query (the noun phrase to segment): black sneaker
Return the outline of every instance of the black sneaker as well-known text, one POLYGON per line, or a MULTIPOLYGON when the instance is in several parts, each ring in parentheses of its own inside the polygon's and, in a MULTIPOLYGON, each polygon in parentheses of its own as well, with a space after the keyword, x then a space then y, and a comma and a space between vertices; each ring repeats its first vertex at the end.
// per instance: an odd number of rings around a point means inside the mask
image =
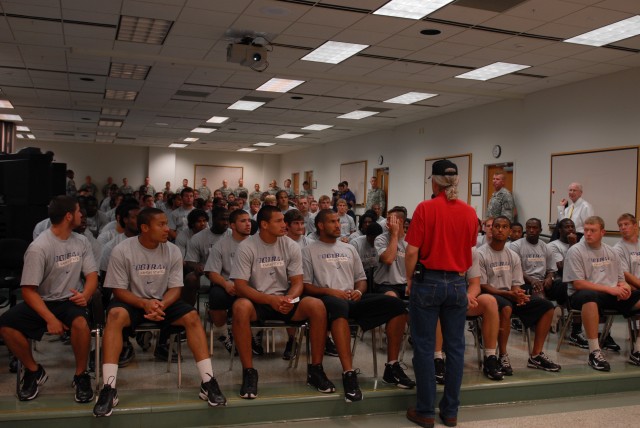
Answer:
POLYGON ((355 402, 363 400, 363 396, 358 383, 357 376, 360 372, 358 368, 355 370, 351 370, 347 372, 342 374, 343 384, 344 389, 345 393, 345 402, 355 402))
POLYGON ((538 356, 534 357, 529 357, 527 365, 530 368, 534 368, 552 372, 557 372, 561 370, 561 366, 555 363, 546 355, 542 351, 538 356))
POLYGON ((582 333, 583 332, 572 332, 569 337, 569 343, 580 348, 584 349, 588 349, 588 342, 587 340, 582 333))
POLYGON ((436 382, 441 385, 445 383, 445 380, 446 368, 444 359, 440 358, 435 358, 434 361, 436 382))
POLYGON ((621 348, 620 347, 613 339, 610 335, 607 335, 604 340, 602 344, 602 349, 611 350, 609 351, 619 352, 621 348))
POLYGON ((151 347, 151 342, 153 335, 150 331, 145 331, 147 332, 140 332, 136 334, 136 341, 143 351, 144 352, 148 351, 151 347))
POLYGON ((24 370, 24 374, 21 380, 18 395, 19 401, 26 401, 33 400, 38 395, 39 391, 38 387, 42 385, 47 381, 48 377, 44 369, 41 365, 38 365, 37 371, 30 371, 26 369, 24 370))
POLYGON ((327 377, 325 373, 321 364, 315 365, 309 363, 307 373, 307 384, 316 388, 319 392, 326 393, 331 393, 335 392, 335 386, 327 377))
POLYGON ((508 354, 502 354, 504 355, 500 355, 499 360, 501 371, 505 376, 512 376, 513 374, 513 370, 511 365, 510 362, 508 354))
POLYGON ((240 398, 253 399, 258 396, 258 371, 252 368, 248 368, 243 370, 243 380, 242 385, 240 391, 240 398))
POLYGON ((226 335, 228 336, 220 335, 217 340, 221 343, 222 343, 224 347, 227 351, 229 353, 231 353, 233 348, 233 337, 230 335, 226 335))
POLYGON ((293 350, 294 346, 294 338, 293 336, 289 336, 287 343, 286 343, 282 358, 284 360, 290 360, 294 358, 295 358, 296 354, 293 350))
POLYGON ((111 415, 113 410, 113 407, 117 406, 119 399, 118 401, 117 388, 112 388, 110 384, 105 384, 102 389, 93 410, 94 417, 107 417, 111 415))
POLYGON ((16 357, 12 355, 9 362, 9 371, 12 373, 17 373, 18 367, 18 361, 16 357))
POLYGON ((132 344, 127 340, 122 343, 123 345, 122 350, 119 357, 118 366, 119 368, 126 367, 133 360, 135 356, 135 352, 132 344))
POLYGON ((512 318, 514 319, 511 319, 511 329, 516 331, 518 332, 522 332, 523 330, 523 326, 520 320, 516 318, 512 318))
MULTIPOLYGON (((157 360, 164 361, 168 361, 169 355, 169 344, 164 344, 162 345, 157 345, 154 352, 154 356, 157 360)), ((175 347, 172 352, 171 361, 173 363, 178 363, 178 355, 175 347)), ((182 362, 182 357, 181 360, 182 362)))
POLYGON ((212 376, 209 381, 201 383, 201 386, 199 396, 201 399, 207 401, 209 406, 214 407, 221 406, 225 406, 227 402, 227 398, 223 395, 215 378, 212 376))
POLYGON ((338 352, 335 344, 331 337, 327 337, 325 344, 324 356, 325 355, 334 357, 338 357, 338 352))
POLYGON ((629 363, 638 366, 640 366, 640 351, 634 351, 636 352, 631 352, 629 358, 629 363))
POLYGON ((594 351, 589 354, 588 363, 594 370, 610 372, 610 366, 602 354, 601 350, 599 349, 594 351))
POLYGON ((410 389, 415 387, 416 382, 411 379, 406 375, 400 362, 396 361, 395 363, 391 364, 386 363, 383 378, 383 382, 390 384, 393 384, 400 388, 405 389, 410 389))
POLYGON ((498 381, 503 380, 504 376, 503 372, 502 372, 500 363, 499 363, 498 359, 494 354, 489 356, 485 356, 483 366, 483 372, 488 379, 498 381))
POLYGON ((79 375, 74 375, 72 386, 75 387, 75 394, 74 398, 76 402, 81 403, 86 403, 91 401, 94 397, 93 390, 91 384, 91 379, 89 373, 86 371, 79 375))
POLYGON ((253 355, 260 356, 264 354, 264 350, 262 345, 263 333, 263 329, 256 334, 256 335, 252 337, 252 349, 253 355))

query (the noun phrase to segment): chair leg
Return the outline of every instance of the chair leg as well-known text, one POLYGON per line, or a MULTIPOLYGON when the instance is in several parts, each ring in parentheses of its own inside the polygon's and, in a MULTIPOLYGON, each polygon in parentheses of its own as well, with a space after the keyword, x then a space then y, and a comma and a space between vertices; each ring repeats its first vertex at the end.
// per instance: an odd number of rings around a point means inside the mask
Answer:
POLYGON ((559 352, 561 346, 564 340, 567 330, 573 319, 573 311, 569 311, 569 312, 564 322, 560 332, 559 334, 558 341, 556 349, 556 352, 559 352))
POLYGON ((532 348, 530 334, 530 328, 522 326, 524 327, 523 330, 525 337, 527 345, 527 348, 528 350, 530 356, 532 352, 532 348))
MULTIPOLYGON (((308 326, 304 325, 297 328, 295 336, 295 362, 292 358, 289 362, 289 368, 293 367, 297 369, 300 355, 303 337, 308 332, 307 327, 308 326)), ((309 364, 309 351, 307 351, 307 364, 309 364)), ((307 340, 307 346, 309 343, 307 340)))
POLYGON ((100 390, 101 381, 100 383, 101 375, 101 362, 100 358, 101 354, 101 346, 102 334, 101 327, 97 326, 95 330, 95 356, 94 360, 95 364, 95 375, 96 385, 95 387, 97 395, 100 390))
POLYGON ((599 343, 601 347, 602 347, 604 339, 610 334, 610 331, 613 323, 614 317, 614 315, 607 315, 605 321, 602 333, 600 339, 599 343))
POLYGON ((176 334, 171 334, 169 337, 168 355, 167 362, 167 373, 169 373, 171 368, 171 362, 173 353, 173 349, 176 337, 176 334))
POLYGON ((477 318, 472 322, 474 322, 473 337, 474 335, 475 346, 477 354, 478 366, 479 370, 482 370, 483 362, 481 353, 480 340, 479 336, 480 334, 480 323, 478 319, 477 318))
POLYGON ((179 390, 181 388, 182 376, 182 357, 181 342, 182 341, 178 340, 176 345, 177 347, 177 351, 178 359, 177 363, 178 367, 178 386, 179 390))
POLYGON ((377 328, 373 328, 372 330, 371 328, 372 342, 372 353, 373 361, 374 379, 377 379, 378 375, 377 353, 377 349, 376 347, 377 341, 377 337, 376 332, 377 328))

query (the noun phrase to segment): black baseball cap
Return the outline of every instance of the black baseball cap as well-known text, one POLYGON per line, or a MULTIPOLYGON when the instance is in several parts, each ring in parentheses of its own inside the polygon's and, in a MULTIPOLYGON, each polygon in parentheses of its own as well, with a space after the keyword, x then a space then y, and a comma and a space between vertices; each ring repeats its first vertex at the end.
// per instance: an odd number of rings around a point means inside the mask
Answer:
POLYGON ((439 176, 448 175, 458 175, 458 169, 456 165, 452 162, 445 159, 435 161, 432 166, 432 171, 431 175, 441 175, 439 176))

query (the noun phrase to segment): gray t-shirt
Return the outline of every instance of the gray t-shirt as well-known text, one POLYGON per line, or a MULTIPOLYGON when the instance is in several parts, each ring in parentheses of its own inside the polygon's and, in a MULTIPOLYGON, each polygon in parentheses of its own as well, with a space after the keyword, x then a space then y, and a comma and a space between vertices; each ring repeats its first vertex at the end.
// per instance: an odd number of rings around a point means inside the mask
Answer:
POLYGON ((188 246, 189 241, 193 236, 193 231, 188 228, 178 231, 174 244, 178 246, 181 252, 183 258, 185 258, 188 246))
POLYGON ((39 294, 44 301, 57 301, 66 300, 73 296, 70 289, 83 290, 83 284, 81 278, 81 274, 87 275, 93 272, 97 272, 97 268, 90 242, 85 237, 74 232, 65 240, 60 239, 54 235, 52 231, 48 229, 40 234, 29 246, 24 257, 24 267, 21 280, 21 286, 36 286, 39 294))
POLYGON ((524 284, 522 269, 520 258, 515 252, 505 247, 502 251, 496 251, 492 249, 490 245, 484 245, 477 249, 480 270, 481 284, 485 284, 493 287, 499 290, 511 290, 511 286, 519 286, 524 284))
POLYGON ((105 280, 104 287, 109 288, 127 289, 139 298, 161 300, 168 289, 183 286, 182 275, 183 271, 182 260, 178 247, 169 242, 160 244, 156 249, 149 249, 141 245, 137 236, 126 239, 113 248, 110 259, 105 280))
POLYGON ((573 286, 573 281, 578 280, 584 280, 601 285, 611 287, 615 287, 619 281, 624 281, 624 273, 616 251, 611 247, 601 242, 600 248, 596 249, 591 248, 583 240, 570 248, 567 253, 563 269, 563 282, 568 282, 568 294, 571 295, 576 291, 573 286))
POLYGON ((357 230, 350 235, 349 236, 349 243, 352 243, 353 240, 359 237, 364 236, 364 234, 359 230, 357 230))
POLYGON ((557 266, 553 259, 552 253, 547 244, 540 240, 534 245, 530 243, 525 238, 521 238, 516 241, 512 242, 509 248, 520 256, 523 272, 529 276, 537 280, 543 280, 548 271, 557 271, 557 266))
POLYGON ((190 212, 195 208, 193 207, 186 209, 182 206, 172 211, 168 217, 168 224, 170 229, 177 232, 184 228, 188 228, 187 217, 190 212))
POLYGON ((569 243, 562 242, 558 239, 548 243, 548 247, 551 251, 554 262, 557 268, 557 262, 562 262, 566 257, 566 255, 570 247, 569 243))
POLYGON ((185 261, 199 263, 203 265, 207 262, 208 257, 212 247, 223 238, 226 236, 231 235, 232 231, 228 229, 221 234, 216 234, 207 228, 195 234, 189 241, 186 252, 185 261))
POLYGON ((250 286, 263 293, 270 295, 285 295, 289 287, 288 281, 290 277, 303 274, 300 246, 286 236, 278 237, 275 243, 271 244, 265 243, 258 233, 244 240, 238 247, 234 265, 231 272, 230 279, 240 279, 248 281, 250 286))
POLYGON ((232 269, 236 252, 239 245, 242 241, 236 241, 232 235, 227 235, 221 239, 212 247, 204 267, 204 272, 214 272, 219 274, 226 280, 228 280, 232 269))
POLYGON ((481 277, 481 269, 480 269, 478 252, 476 248, 477 247, 472 247, 472 263, 471 267, 467 270, 466 275, 467 280, 474 278, 481 277))
POLYGON ((367 237, 363 235, 349 242, 356 248, 365 270, 377 267, 379 263, 378 258, 379 260, 378 252, 375 245, 371 246, 367 240, 367 237))
POLYGON ((640 277, 640 241, 634 244, 627 241, 621 240, 613 247, 617 253, 622 266, 623 272, 627 272, 637 277, 640 277))
POLYGON ((121 242, 128 238, 124 233, 120 233, 115 236, 109 241, 104 245, 100 259, 99 266, 101 271, 106 272, 108 268, 109 262, 113 248, 121 242))
POLYGON ((341 229, 341 237, 349 237, 356 230, 355 223, 352 217, 347 214, 340 216, 339 218, 341 229))
MULTIPOLYGON (((407 284, 405 261, 405 256, 407 244, 404 238, 398 239, 396 259, 389 265, 379 262, 374 273, 374 282, 377 284, 386 284, 390 285, 397 284, 407 284)), ((375 238, 374 243, 378 256, 382 255, 387 248, 390 240, 390 233, 387 231, 375 238)))
POLYGON ((318 287, 335 289, 345 291, 354 289, 355 282, 367 279, 361 260, 356 250, 353 246, 340 241, 330 244, 321 241, 317 241, 302 250, 304 276, 303 281, 318 287))
POLYGON ((302 235, 298 240, 294 240, 290 237, 289 237, 293 242, 297 243, 300 247, 302 249, 316 241, 310 238, 310 237, 302 235))

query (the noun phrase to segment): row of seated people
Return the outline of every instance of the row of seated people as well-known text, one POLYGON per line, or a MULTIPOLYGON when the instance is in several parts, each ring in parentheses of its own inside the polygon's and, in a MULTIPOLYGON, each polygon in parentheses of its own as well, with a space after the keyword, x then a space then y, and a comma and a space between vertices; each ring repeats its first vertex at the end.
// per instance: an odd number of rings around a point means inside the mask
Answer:
MULTIPOLYGON (((500 332, 498 339, 500 365, 504 374, 512 373, 503 337, 507 338, 511 325, 510 318, 511 312, 515 313, 527 327, 535 327, 536 337, 533 347, 533 354, 539 350, 550 328, 554 308, 551 301, 556 301, 558 305, 581 311, 581 317, 573 320, 569 342, 581 348, 589 349, 588 364, 596 370, 609 371, 610 367, 600 348, 600 341, 605 349, 616 351, 621 349, 610 336, 598 340, 598 326, 603 310, 613 310, 630 317, 640 309, 640 245, 638 241, 638 225, 635 216, 623 213, 617 221, 622 238, 613 248, 601 241, 605 234, 604 221, 598 216, 589 217, 585 222, 583 239, 579 241, 573 221, 567 217, 558 223, 559 239, 546 243, 540 239, 542 228, 541 221, 534 217, 525 223, 525 237, 513 236, 510 221, 502 217, 485 219, 485 240, 477 249, 480 259, 481 272, 487 272, 487 276, 482 276, 482 291, 497 296, 500 320, 499 324, 500 332), (535 302, 539 307, 539 321, 523 318, 518 312, 522 310, 522 298, 527 302, 526 307, 535 302), (512 311, 505 311, 500 298, 506 298, 517 304, 512 311), (585 327, 586 339, 582 334, 582 323, 585 327), (496 279, 491 282, 492 274, 496 279)), ((629 360, 631 364, 640 365, 640 343, 637 339, 632 345, 629 360)))
MULTIPOLYGON (((318 254, 305 253, 304 264, 300 247, 284 236, 286 229, 282 213, 275 207, 265 206, 259 216, 260 232, 238 248, 237 261, 230 272, 238 299, 233 306, 233 328, 237 346, 244 369, 241 396, 251 399, 257 397, 257 373, 251 363, 251 338, 249 323, 258 319, 309 320, 313 355, 306 382, 323 392, 335 392, 335 386, 326 376, 322 367, 322 357, 328 322, 326 306, 331 308, 329 321, 343 365, 343 380, 346 401, 359 401, 362 397, 357 381, 357 373, 350 366, 348 318, 353 318, 366 329, 386 323, 390 357, 386 366, 384 380, 405 388, 416 385, 404 373, 397 360, 407 316, 405 304, 398 299, 366 293, 366 275, 355 249, 337 240, 340 228, 337 215, 328 209, 316 219, 321 238, 317 243, 318 254), (338 276, 334 273, 339 266, 347 276, 338 276)), ((97 286, 97 266, 87 239, 71 231, 81 224, 81 209, 72 197, 57 197, 49 206, 51 227, 39 236, 30 247, 25 257, 25 275, 22 280, 26 301, 0 317, 0 333, 10 349, 23 363, 25 370, 19 393, 20 400, 36 398, 40 386, 47 380, 46 372, 33 358, 27 339, 39 340, 45 332, 59 334, 70 327, 72 347, 76 356, 75 400, 88 403, 94 397, 86 369, 90 343, 86 306, 97 286)), ((168 219, 160 209, 147 209, 139 212, 135 221, 140 234, 123 240, 111 250, 104 287, 113 291, 114 297, 109 306, 104 339, 104 385, 94 409, 95 416, 108 416, 118 401, 116 387, 118 359, 122 346, 122 329, 134 326, 144 319, 167 325, 180 325, 184 328, 202 380, 200 396, 213 406, 227 404, 214 378, 203 328, 193 307, 180 299, 183 262, 178 248, 167 242, 169 233, 168 219)), ((233 239, 234 224, 249 223, 248 214, 236 210, 229 239, 233 239)), ((134 209, 130 210, 127 219, 130 224, 134 209)))

